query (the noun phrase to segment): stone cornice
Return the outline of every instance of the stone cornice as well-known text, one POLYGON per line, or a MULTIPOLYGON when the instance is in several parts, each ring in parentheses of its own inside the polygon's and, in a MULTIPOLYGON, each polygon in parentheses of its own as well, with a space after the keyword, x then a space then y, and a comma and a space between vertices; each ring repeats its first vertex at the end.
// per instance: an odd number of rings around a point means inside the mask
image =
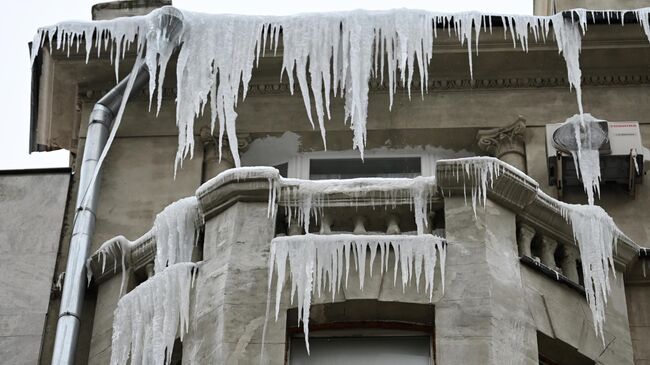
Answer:
MULTIPOLYGON (((471 90, 516 89, 559 88, 569 88, 566 76, 531 76, 529 77, 495 78, 483 79, 430 79, 427 88, 430 93, 438 91, 471 90)), ((593 75, 582 76, 582 85, 586 87, 608 87, 646 85, 650 85, 650 73, 646 74, 627 74, 593 75)), ((280 95, 286 95, 290 94, 289 84, 282 82, 250 83, 247 96, 280 95)), ((83 102, 95 102, 108 92, 111 88, 100 88, 89 86, 79 86, 79 99, 83 102)), ((388 87, 376 80, 370 80, 370 93, 388 93, 388 87)), ((176 100, 176 88, 163 88, 163 100, 176 100)), ((144 100, 149 98, 148 89, 144 88, 130 97, 144 100)), ((419 93, 420 85, 419 80, 413 80, 412 93, 419 93)), ((397 94, 403 94, 408 93, 405 88, 398 87, 397 94)))

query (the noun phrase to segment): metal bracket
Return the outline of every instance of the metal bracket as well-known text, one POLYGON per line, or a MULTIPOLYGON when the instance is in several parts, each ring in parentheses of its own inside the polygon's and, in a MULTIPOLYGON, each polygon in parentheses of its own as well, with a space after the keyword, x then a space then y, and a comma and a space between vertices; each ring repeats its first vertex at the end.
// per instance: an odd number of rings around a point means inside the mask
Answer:
POLYGON ((628 162, 629 160, 629 166, 628 171, 629 169, 628 184, 628 192, 631 197, 635 198, 636 188, 637 163, 636 160, 637 154, 635 149, 633 147, 630 151, 628 162))
POLYGON ((556 180, 557 196, 560 201, 563 197, 563 156, 561 152, 557 150, 556 155, 556 180))

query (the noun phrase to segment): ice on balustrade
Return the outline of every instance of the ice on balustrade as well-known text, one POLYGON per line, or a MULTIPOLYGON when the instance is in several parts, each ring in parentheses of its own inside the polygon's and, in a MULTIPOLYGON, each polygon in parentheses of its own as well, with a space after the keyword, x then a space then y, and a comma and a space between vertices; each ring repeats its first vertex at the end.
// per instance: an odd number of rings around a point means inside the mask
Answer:
POLYGON ((437 194, 437 190, 434 177, 417 177, 412 179, 406 178, 366 178, 331 180, 304 180, 280 178, 278 186, 277 199, 286 205, 287 216, 290 224, 295 212, 306 232, 309 233, 311 215, 318 217, 319 209, 330 204, 354 207, 362 205, 361 200, 366 205, 390 207, 399 204, 410 204, 414 212, 418 234, 423 234, 428 223, 427 217, 432 197, 437 194), (333 196, 342 194, 350 198, 335 202, 333 196))
MULTIPOLYGON (((417 68, 421 95, 426 92, 429 77, 428 70, 438 32, 456 35, 460 43, 466 45, 469 59, 469 72, 472 76, 473 50, 478 51, 480 30, 493 32, 492 15, 471 12, 447 14, 417 10, 363 11, 275 16, 212 15, 181 11, 171 7, 164 7, 144 16, 89 22, 67 22, 39 29, 32 44, 32 62, 47 38, 51 47, 70 51, 84 42, 87 60, 94 46, 99 55, 108 48, 117 76, 120 60, 134 43, 138 55, 148 67, 150 75, 149 97, 158 91, 158 110, 161 104, 163 76, 176 44, 167 41, 170 16, 182 19, 183 25, 178 44, 182 44, 177 63, 177 106, 176 121, 179 131, 179 144, 176 160, 176 167, 193 151, 194 139, 193 127, 195 118, 203 112, 205 106, 210 105, 213 130, 218 123, 220 152, 224 133, 227 137, 236 166, 240 166, 236 137, 236 108, 240 92, 245 99, 253 68, 266 48, 277 50, 282 30, 283 54, 282 75, 286 70, 291 92, 294 88, 294 73, 301 90, 308 117, 313 126, 308 81, 309 76, 319 128, 325 140, 325 117, 330 118, 330 97, 339 95, 345 99, 345 118, 353 131, 353 147, 363 153, 366 141, 366 124, 370 76, 378 77, 383 82, 386 73, 391 108, 398 83, 409 91, 417 68)), ((545 42, 551 28, 559 51, 565 59, 569 83, 576 92, 579 113, 583 113, 581 92, 579 55, 581 48, 581 34, 586 31, 588 17, 598 14, 623 21, 625 13, 633 12, 650 41, 649 7, 630 11, 591 11, 580 9, 571 12, 577 19, 565 20, 563 12, 551 16, 499 15, 505 38, 509 33, 515 47, 519 44, 524 51, 528 50, 531 33, 535 42, 545 42)))
POLYGON ((169 205, 160 213, 155 217, 153 232, 156 238, 156 254, 154 262, 154 268, 155 272, 161 272, 166 266, 181 262, 187 262, 191 261, 192 251, 198 240, 198 231, 202 225, 202 214, 200 210, 200 204, 195 196, 185 198, 181 199, 169 205))
POLYGON ((368 263, 370 268, 369 275, 373 275, 372 266, 379 253, 380 275, 389 270, 389 256, 391 252, 394 258, 394 285, 397 285, 398 271, 402 274, 400 278, 403 290, 413 281, 419 291, 422 277, 424 277, 424 292, 432 300, 433 294, 436 265, 439 261, 442 288, 444 292, 444 278, 446 251, 446 244, 444 238, 429 234, 417 235, 357 235, 349 234, 321 235, 305 234, 307 235, 277 237, 272 240, 269 261, 269 302, 271 298, 273 274, 276 274, 275 301, 275 317, 277 321, 280 308, 280 302, 287 272, 291 283, 291 302, 296 298, 298 310, 298 321, 302 322, 308 352, 309 348, 308 335, 310 308, 314 294, 320 296, 324 290, 334 299, 337 292, 341 290, 341 286, 347 287, 352 262, 357 271, 360 289, 364 289, 367 255, 370 254, 368 263))
POLYGON ((116 365, 127 364, 129 359, 131 364, 170 364, 174 343, 178 336, 182 340, 189 327, 189 313, 191 288, 193 287, 197 271, 197 265, 193 263, 180 263, 168 267, 153 276, 120 299, 114 314, 113 330, 111 352, 111 364, 116 365))

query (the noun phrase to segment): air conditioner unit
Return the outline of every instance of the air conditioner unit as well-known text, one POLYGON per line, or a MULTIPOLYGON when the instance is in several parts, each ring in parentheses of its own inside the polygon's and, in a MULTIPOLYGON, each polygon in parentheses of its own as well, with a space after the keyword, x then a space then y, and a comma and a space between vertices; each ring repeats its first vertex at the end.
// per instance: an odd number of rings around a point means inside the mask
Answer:
MULTIPOLYGON (((626 184, 631 194, 635 193, 635 185, 642 182, 645 167, 650 167, 648 163, 644 164, 644 157, 649 158, 648 150, 643 147, 638 122, 611 122, 603 121, 590 128, 590 136, 591 148, 600 150, 601 184, 611 183, 626 184)), ((573 125, 561 123, 546 125, 546 144, 549 185, 557 185, 560 195, 564 186, 583 186, 576 172, 576 167, 570 151, 577 151, 573 125)), ((587 142, 581 141, 583 145, 587 142)))

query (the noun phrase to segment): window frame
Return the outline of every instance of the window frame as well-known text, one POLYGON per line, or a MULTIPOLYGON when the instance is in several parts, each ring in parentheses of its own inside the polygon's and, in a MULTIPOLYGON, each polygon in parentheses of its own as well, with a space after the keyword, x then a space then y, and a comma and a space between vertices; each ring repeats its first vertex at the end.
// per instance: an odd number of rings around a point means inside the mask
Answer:
MULTIPOLYGON (((330 160, 342 159, 361 158, 358 151, 349 150, 347 151, 324 151, 301 153, 292 157, 288 162, 287 173, 288 177, 307 180, 310 178, 310 160, 321 160, 325 159, 330 160)), ((388 150, 384 151, 368 151, 364 154, 364 158, 420 158, 420 176, 431 176, 435 175, 435 166, 437 159, 436 154, 423 151, 419 152, 393 151, 388 150)))

